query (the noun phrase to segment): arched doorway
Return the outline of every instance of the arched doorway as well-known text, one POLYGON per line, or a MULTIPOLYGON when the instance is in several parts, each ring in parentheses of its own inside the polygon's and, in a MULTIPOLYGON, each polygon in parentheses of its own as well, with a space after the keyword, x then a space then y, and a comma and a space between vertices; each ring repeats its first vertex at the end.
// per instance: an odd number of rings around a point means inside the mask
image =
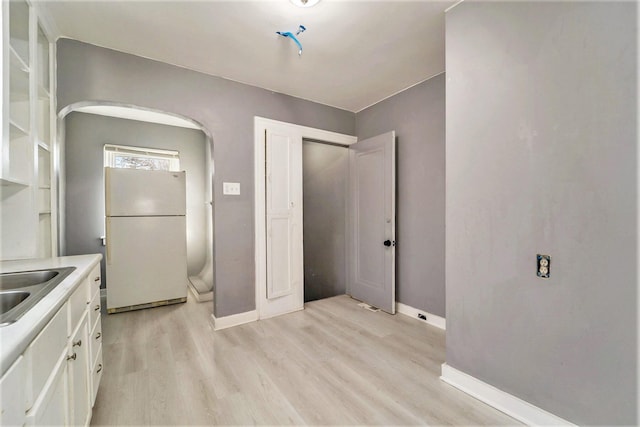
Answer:
MULTIPOLYGON (((58 247, 60 254, 74 254, 68 247, 68 238, 89 240, 97 238, 96 233, 84 231, 87 235, 78 237, 75 230, 70 230, 66 211, 73 217, 74 211, 67 204, 83 198, 75 190, 66 188, 70 169, 103 167, 95 151, 106 143, 118 143, 124 140, 130 141, 123 145, 152 147, 159 143, 158 138, 165 133, 174 135, 174 139, 180 139, 181 131, 200 134, 202 138, 184 139, 183 146, 194 141, 204 141, 203 147, 199 147, 197 157, 201 159, 203 167, 197 167, 197 173, 202 173, 203 186, 193 186, 191 191, 201 191, 194 200, 198 200, 198 213, 190 216, 195 219, 189 223, 189 206, 187 210, 188 258, 190 245, 195 248, 195 242, 203 238, 202 249, 192 250, 192 261, 196 256, 203 260, 196 270, 194 261, 190 263, 189 280, 192 293, 197 301, 205 301, 213 299, 214 281, 213 225, 213 139, 210 132, 198 122, 189 118, 170 113, 122 103, 89 101, 72 104, 61 109, 58 115, 58 146, 54 155, 55 175, 60 190, 57 199, 58 208, 61 213, 57 223, 59 231, 58 247), (92 140, 93 147, 83 147, 79 150, 76 142, 73 153, 67 152, 67 141, 71 134, 67 135, 68 120, 78 121, 77 116, 89 117, 95 127, 96 134, 102 126, 101 142, 95 141, 93 129, 85 130, 84 140, 92 140), (146 139, 139 129, 156 128, 146 139), (92 154, 85 154, 78 159, 76 151, 94 150, 92 154), (77 165, 87 160, 92 165, 77 165), (158 134, 158 128, 167 130, 158 134), (104 127, 112 129, 105 133, 104 127), (130 139, 127 131, 133 135, 130 139), (72 164, 67 165, 68 158, 72 164)), ((82 179, 82 187, 91 186, 98 192, 102 192, 104 188, 96 185, 98 178, 97 171, 88 172, 94 179, 82 179)), ((84 249, 84 253, 96 251, 89 249, 84 249)), ((72 226, 77 227, 77 221, 72 221, 72 226)), ((94 231, 97 219, 93 217, 94 231)), ((78 180, 77 175, 70 178, 78 180)), ((78 251, 76 243, 73 250, 78 251)), ((86 216, 89 209, 82 213, 86 216)), ((194 154, 191 154, 193 164, 194 154)))

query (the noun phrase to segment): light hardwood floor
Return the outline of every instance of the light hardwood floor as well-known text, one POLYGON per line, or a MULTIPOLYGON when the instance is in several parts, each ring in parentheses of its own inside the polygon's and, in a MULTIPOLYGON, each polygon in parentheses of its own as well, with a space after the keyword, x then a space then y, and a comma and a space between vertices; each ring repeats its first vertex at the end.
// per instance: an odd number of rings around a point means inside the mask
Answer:
POLYGON ((185 304, 103 316, 103 350, 105 370, 93 414, 92 425, 363 425, 515 425, 516 421, 439 380, 440 366, 444 361, 445 332, 399 314, 392 316, 382 312, 371 312, 357 306, 358 302, 344 295, 305 304, 305 310, 216 332, 210 324, 211 303, 198 304, 190 300, 185 304))

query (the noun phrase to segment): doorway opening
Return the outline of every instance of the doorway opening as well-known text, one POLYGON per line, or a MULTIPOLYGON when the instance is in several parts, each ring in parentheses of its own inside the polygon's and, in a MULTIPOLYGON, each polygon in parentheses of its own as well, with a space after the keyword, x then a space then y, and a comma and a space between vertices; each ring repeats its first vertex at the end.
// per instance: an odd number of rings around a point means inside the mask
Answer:
MULTIPOLYGON (((59 219, 60 236, 59 247, 63 254, 98 252, 105 254, 104 237, 104 188, 103 167, 107 157, 114 162, 129 163, 128 166, 156 167, 174 169, 179 161, 180 170, 187 170, 187 247, 189 280, 184 284, 189 286, 193 297, 198 301, 213 300, 214 280, 213 236, 213 177, 212 138, 209 132, 197 122, 181 116, 134 106, 108 102, 83 102, 64 107, 59 114, 58 139, 63 145, 57 159, 59 172, 56 176, 61 188, 58 204, 61 215, 59 219), (71 218, 75 213, 80 213, 82 218, 71 218), (179 158, 172 151, 179 151, 179 158), (73 148, 73 137, 77 140, 73 148)), ((105 277, 105 266, 103 261, 103 277, 105 277)))
POLYGON ((348 180, 349 153, 346 147, 313 140, 303 139, 302 147, 303 177, 304 293, 304 303, 347 293, 347 250, 348 180))
MULTIPOLYGON (((391 132, 358 142, 356 137, 255 117, 255 216, 256 312, 247 314, 263 319, 304 309, 306 280, 313 283, 313 275, 322 270, 329 276, 317 282, 340 283, 340 277, 345 277, 344 288, 348 295, 393 314, 395 310, 395 132, 391 132), (327 200, 317 199, 318 204, 303 218, 303 145, 307 146, 308 158, 312 157, 313 148, 326 156, 306 183, 320 187, 319 194, 331 192, 338 205, 329 210, 327 200), (332 178, 326 169, 337 165, 328 160, 341 155, 323 150, 317 140, 340 146, 348 152, 348 166, 332 178), (319 240, 320 255, 304 263, 304 252, 309 252, 319 240), (310 236, 303 236, 305 228, 317 237, 317 242, 310 236), (341 175, 348 176, 346 190, 342 184, 341 175), (329 225, 325 227, 317 223, 327 221, 329 225), (336 259, 342 253, 342 262, 336 259)), ((341 292, 333 287, 328 293, 341 292)))

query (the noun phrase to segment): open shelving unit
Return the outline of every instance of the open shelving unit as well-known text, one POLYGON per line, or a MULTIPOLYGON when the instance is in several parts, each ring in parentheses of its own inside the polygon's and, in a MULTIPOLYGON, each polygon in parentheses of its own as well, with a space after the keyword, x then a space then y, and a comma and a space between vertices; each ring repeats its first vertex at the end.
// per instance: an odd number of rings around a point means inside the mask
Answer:
POLYGON ((55 255, 55 210, 51 208, 56 192, 55 182, 52 178, 53 142, 52 137, 55 124, 53 91, 51 87, 52 77, 52 51, 54 47, 50 42, 36 9, 27 0, 9 0, 1 2, 0 9, 3 30, 1 34, 2 52, 2 137, 0 144, 0 260, 42 257, 49 257, 55 255))

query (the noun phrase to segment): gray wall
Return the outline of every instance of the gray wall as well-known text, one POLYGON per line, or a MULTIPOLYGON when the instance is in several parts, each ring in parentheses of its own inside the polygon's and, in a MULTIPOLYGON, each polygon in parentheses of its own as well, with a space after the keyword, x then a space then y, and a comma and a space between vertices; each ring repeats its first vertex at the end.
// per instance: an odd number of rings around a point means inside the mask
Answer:
MULTIPOLYGON (((104 211, 103 148, 105 144, 113 144, 175 150, 179 151, 181 169, 186 171, 187 205, 187 250, 189 275, 197 275, 204 265, 206 252, 207 237, 204 231, 207 227, 205 201, 209 200, 206 194, 206 137, 202 131, 82 113, 70 113, 65 120, 65 162, 66 204, 65 233, 66 255, 93 253, 105 253, 99 237, 104 234, 104 211)), ((101 269, 104 277, 103 286, 108 282, 103 258, 101 269)))
POLYGON ((447 197, 446 214, 447 364, 577 424, 637 424, 637 298, 636 253, 637 219, 637 88, 636 3, 463 2, 446 14, 447 97, 446 156, 447 197), (551 279, 536 278, 536 253, 551 255, 551 279))
POLYGON ((354 134, 354 114, 349 112, 155 61, 67 39, 57 41, 57 105, 59 110, 71 104, 86 101, 109 101, 125 103, 182 115, 198 121, 212 134, 214 146, 214 238, 215 270, 214 289, 214 315, 220 317, 255 310, 255 300, 253 176, 254 115, 347 134, 354 134), (239 196, 222 196, 222 181, 239 182, 243 193, 239 196))
POLYGON ((304 296, 305 302, 344 294, 346 289, 346 228, 348 176, 348 148, 312 142, 303 141, 303 206, 304 262, 304 296))
POLYGON ((356 114, 356 134, 359 139, 369 138, 395 129, 397 138, 397 255, 396 300, 402 303, 441 316, 445 316, 445 102, 445 75, 441 74, 366 109, 356 114))

